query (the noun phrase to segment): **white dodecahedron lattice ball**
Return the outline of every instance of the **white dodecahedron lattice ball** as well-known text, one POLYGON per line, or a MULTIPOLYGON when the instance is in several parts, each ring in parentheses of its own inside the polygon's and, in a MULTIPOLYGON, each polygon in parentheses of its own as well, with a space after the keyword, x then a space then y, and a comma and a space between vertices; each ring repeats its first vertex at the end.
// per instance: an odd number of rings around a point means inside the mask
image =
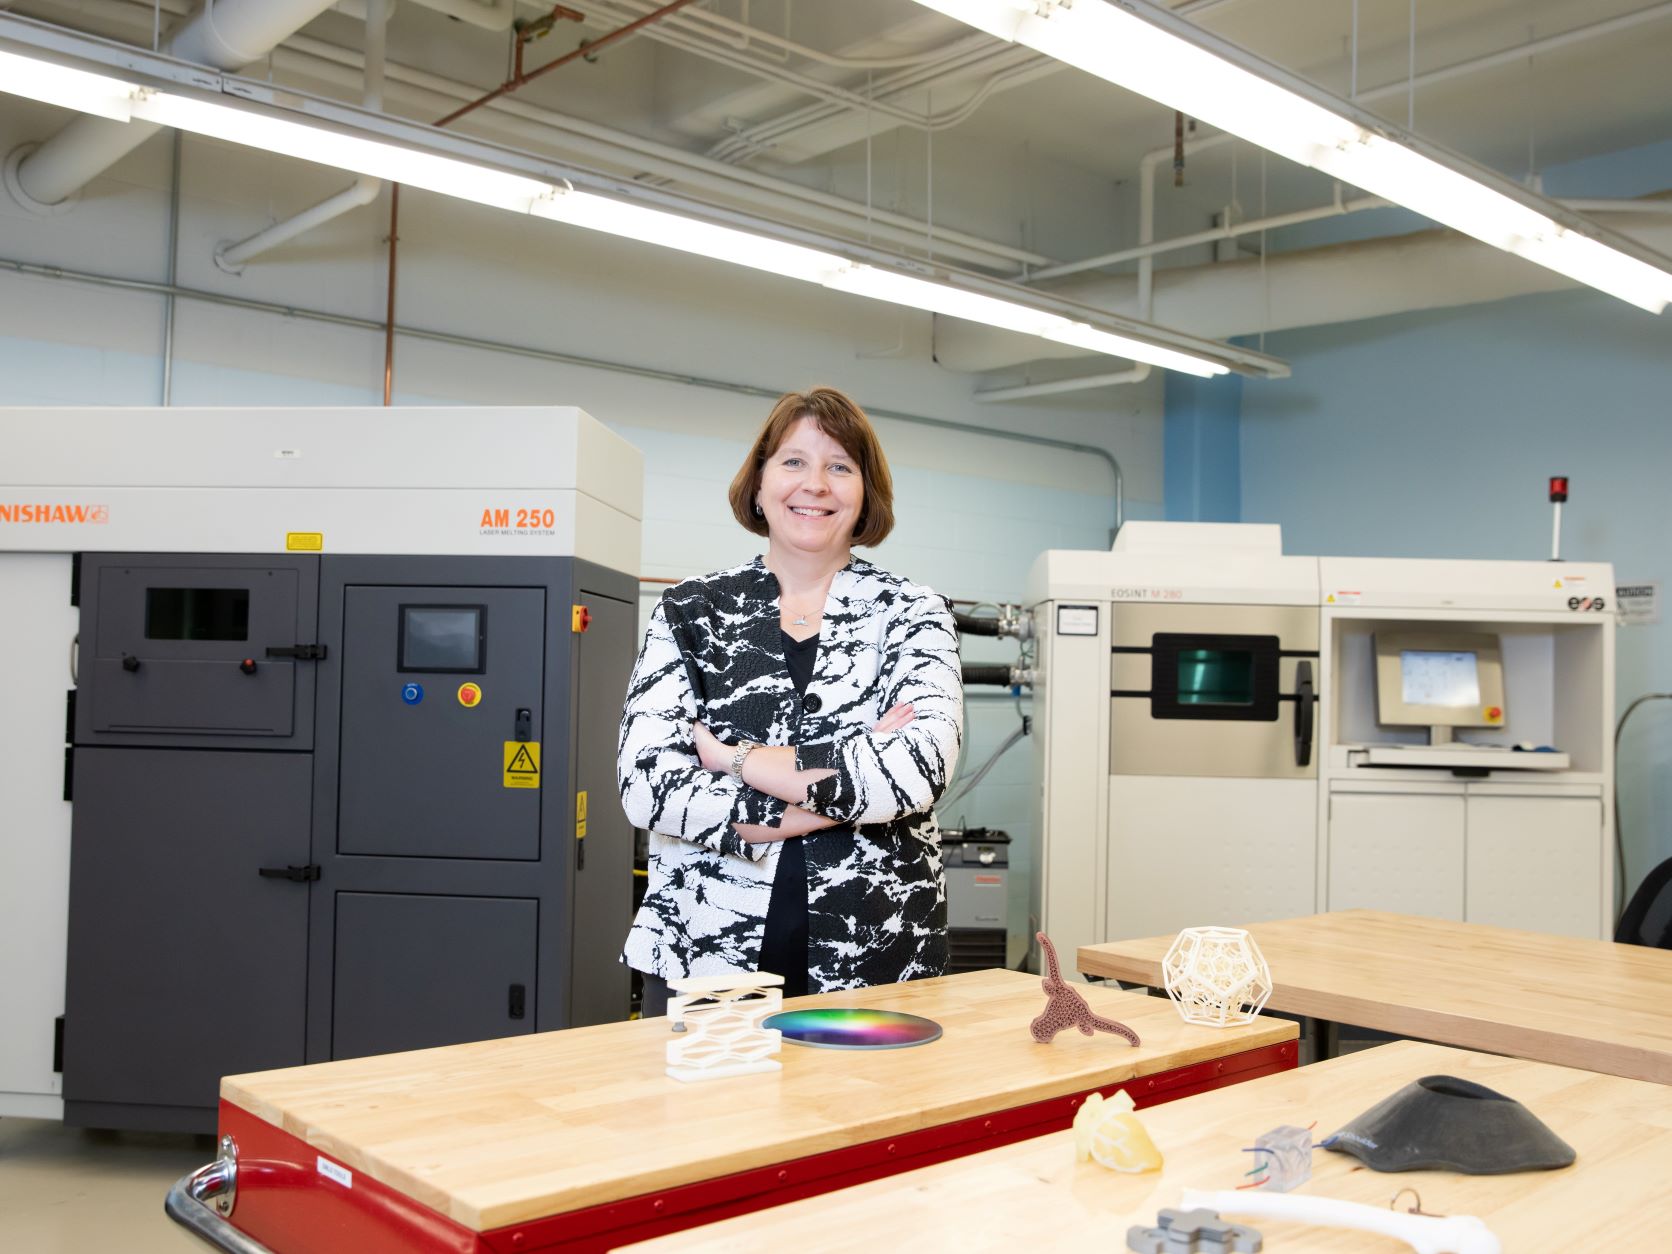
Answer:
POLYGON ((1185 1022, 1224 1027, 1248 1022, 1260 1012, 1272 992, 1272 981, 1266 961, 1249 933, 1241 929, 1216 927, 1194 927, 1181 930, 1162 961, 1164 986, 1185 1022))

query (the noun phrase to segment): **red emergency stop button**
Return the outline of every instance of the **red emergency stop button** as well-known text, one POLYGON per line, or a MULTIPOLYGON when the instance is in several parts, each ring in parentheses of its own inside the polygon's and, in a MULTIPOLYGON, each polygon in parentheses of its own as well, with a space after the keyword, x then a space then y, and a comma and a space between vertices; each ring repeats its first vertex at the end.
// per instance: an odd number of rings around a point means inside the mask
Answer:
POLYGON ((1494 722, 1502 720, 1503 715, 1501 708, 1495 706, 1487 709, 1486 713, 1489 720, 1494 722))

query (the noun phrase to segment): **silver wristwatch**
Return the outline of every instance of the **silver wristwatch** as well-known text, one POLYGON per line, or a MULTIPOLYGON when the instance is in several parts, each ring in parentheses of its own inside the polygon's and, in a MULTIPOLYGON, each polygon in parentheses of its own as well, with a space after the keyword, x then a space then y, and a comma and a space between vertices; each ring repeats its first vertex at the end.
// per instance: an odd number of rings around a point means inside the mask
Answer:
POLYGON ((757 742, 745 740, 740 742, 736 747, 730 763, 730 774, 736 779, 741 780, 741 774, 744 763, 749 753, 760 746, 757 742))

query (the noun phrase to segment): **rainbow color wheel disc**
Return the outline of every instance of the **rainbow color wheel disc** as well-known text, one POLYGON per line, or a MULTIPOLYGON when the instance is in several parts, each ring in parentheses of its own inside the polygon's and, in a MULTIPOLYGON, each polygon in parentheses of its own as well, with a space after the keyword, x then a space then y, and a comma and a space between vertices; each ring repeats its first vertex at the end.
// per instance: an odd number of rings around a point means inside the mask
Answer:
POLYGON ((784 1040, 806 1046, 837 1049, 880 1049, 903 1048, 931 1043, 942 1036, 942 1028, 937 1022, 919 1016, 898 1012, 850 1008, 832 1008, 780 1012, 763 1020, 762 1028, 780 1030, 784 1040))

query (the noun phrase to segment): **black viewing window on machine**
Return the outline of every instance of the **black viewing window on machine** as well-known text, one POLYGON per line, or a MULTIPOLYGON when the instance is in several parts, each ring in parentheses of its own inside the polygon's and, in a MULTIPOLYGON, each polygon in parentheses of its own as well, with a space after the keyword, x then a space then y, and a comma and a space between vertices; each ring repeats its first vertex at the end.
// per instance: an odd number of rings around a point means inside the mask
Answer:
POLYGON ((1264 722, 1276 721, 1279 713, 1280 643, 1277 636, 1233 633, 1154 633, 1151 645, 1151 717, 1159 719, 1264 722))
POLYGON ((404 672, 452 673, 478 674, 484 672, 485 605, 443 606, 402 605, 400 609, 400 630, 398 670, 404 672))
POLYGON ((1249 650, 1207 649, 1186 649, 1179 652, 1177 662, 1179 704, 1192 705, 1249 706, 1254 702, 1253 670, 1253 653, 1249 650))
POLYGON ((248 640, 250 591, 246 588, 167 588, 151 587, 146 589, 145 637, 152 640, 189 641, 243 641, 248 640))

